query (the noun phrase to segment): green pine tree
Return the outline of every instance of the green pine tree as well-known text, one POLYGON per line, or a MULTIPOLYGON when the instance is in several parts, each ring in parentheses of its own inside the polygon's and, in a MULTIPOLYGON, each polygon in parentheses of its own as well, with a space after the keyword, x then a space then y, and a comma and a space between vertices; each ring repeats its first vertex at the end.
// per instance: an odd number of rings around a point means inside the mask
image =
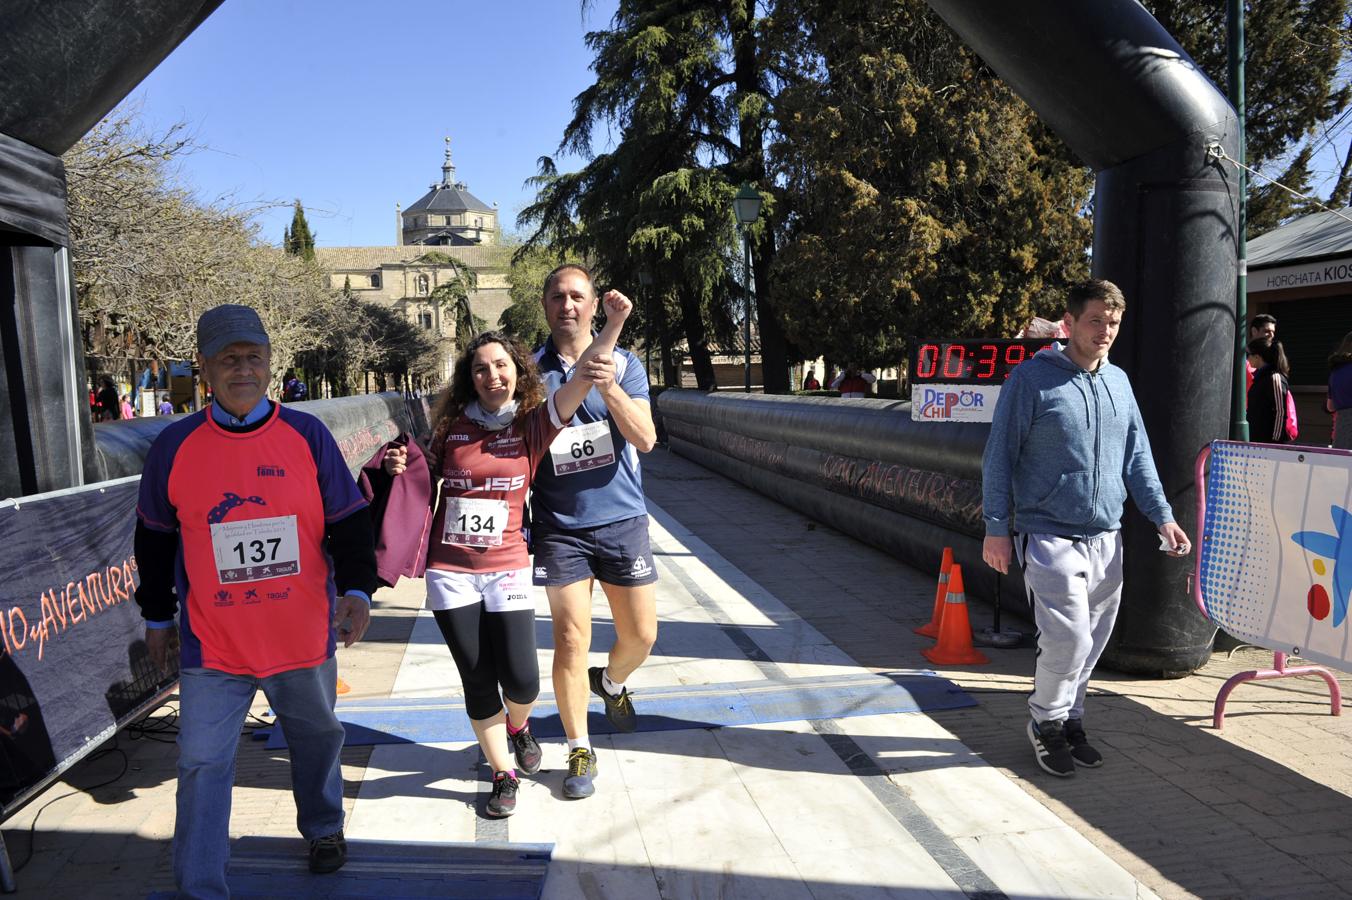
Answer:
POLYGON ((284 248, 290 254, 299 256, 308 261, 315 261, 315 239, 310 229, 300 200, 294 200, 293 217, 288 231, 284 248))
MULTIPOLYGON (((1322 182, 1330 185, 1326 204, 1337 209, 1347 203, 1352 187, 1348 174, 1352 155, 1352 129, 1348 129, 1348 108, 1352 101, 1352 69, 1347 62, 1352 51, 1352 4, 1347 0, 1251 0, 1245 3, 1245 45, 1246 161, 1250 167, 1302 193, 1310 194, 1322 182), (1326 142, 1332 145, 1327 171, 1314 171, 1316 157, 1326 142)), ((1212 0, 1142 0, 1217 86, 1228 86, 1227 19, 1224 6, 1212 0)), ((1274 228, 1290 217, 1318 210, 1259 177, 1249 181, 1249 237, 1274 228)))
POLYGON ((784 217, 790 224, 775 263, 772 287, 791 340, 849 366, 897 366, 904 358, 911 337, 1013 336, 1034 313, 1057 314, 1066 283, 1086 276, 1092 227, 1086 212, 1092 177, 1021 101, 920 0, 804 0, 795 5, 803 27, 784 39, 790 84, 777 97, 779 123, 773 158, 784 185, 784 217))
POLYGON ((1294 195, 1291 191, 1306 195, 1310 191, 1312 147, 1308 145, 1299 150, 1289 164, 1275 179, 1275 184, 1255 179, 1251 184, 1249 193, 1248 234, 1252 237, 1273 229, 1295 216, 1318 211, 1316 207, 1294 195))
MULTIPOLYGON (((526 246, 546 245, 566 256, 590 260, 602 281, 625 286, 635 295, 639 271, 646 271, 662 289, 649 291, 655 326, 675 332, 685 341, 699 386, 710 390, 714 384, 710 345, 733 346, 743 295, 739 281, 740 246, 731 201, 741 182, 752 181, 773 201, 764 149, 769 117, 770 50, 758 41, 767 19, 757 17, 753 0, 694 0, 679 4, 656 0, 624 2, 606 30, 588 35, 597 80, 576 98, 574 114, 558 149, 590 159, 580 171, 560 174, 549 157, 542 160, 535 202, 522 213, 521 223, 536 227, 526 246), (617 129, 619 140, 609 152, 593 155, 590 137, 597 126, 617 129)), ((756 302, 767 392, 787 392, 789 353, 767 282, 774 255, 775 206, 768 201, 750 235, 755 250, 756 302)))
MULTIPOLYGON (((532 348, 540 346, 550 333, 542 306, 542 293, 545 276, 556 266, 562 263, 563 259, 540 248, 524 251, 513 260, 508 273, 509 291, 513 303, 500 315, 500 325, 503 331, 532 348)), ((631 323, 642 307, 638 303, 630 319, 631 323)))

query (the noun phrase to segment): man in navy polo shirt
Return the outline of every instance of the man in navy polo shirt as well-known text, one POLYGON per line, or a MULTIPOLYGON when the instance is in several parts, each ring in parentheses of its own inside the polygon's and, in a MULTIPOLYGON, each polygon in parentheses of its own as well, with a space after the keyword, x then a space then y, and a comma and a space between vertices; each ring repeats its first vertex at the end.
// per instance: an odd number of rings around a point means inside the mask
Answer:
POLYGON ((594 359, 576 369, 576 361, 591 341, 598 298, 586 268, 571 264, 558 267, 545 280, 542 301, 551 336, 535 357, 550 392, 575 376, 591 381, 593 387, 570 424, 554 442, 534 477, 531 512, 534 584, 546 586, 554 629, 553 687, 570 750, 563 794, 572 800, 592 795, 598 765, 587 734, 588 690, 603 698, 608 719, 619 731, 633 732, 637 720, 625 681, 647 657, 656 638, 655 572, 648 534, 648 522, 637 453, 650 451, 657 441, 649 403, 648 377, 637 356, 617 348, 610 358, 594 359), (586 668, 591 639, 592 581, 599 580, 611 608, 616 634, 606 666, 586 668))

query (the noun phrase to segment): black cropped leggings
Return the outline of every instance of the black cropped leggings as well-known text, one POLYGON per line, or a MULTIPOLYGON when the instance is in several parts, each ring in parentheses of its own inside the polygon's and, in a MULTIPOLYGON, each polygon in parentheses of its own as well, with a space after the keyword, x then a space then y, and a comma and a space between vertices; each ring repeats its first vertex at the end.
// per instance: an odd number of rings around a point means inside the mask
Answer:
POLYGON ((516 610, 504 612, 488 612, 481 602, 449 610, 434 610, 433 614, 460 673, 468 716, 474 720, 484 720, 494 716, 503 709, 502 696, 517 704, 529 704, 539 696, 540 680, 536 650, 534 610, 516 610))

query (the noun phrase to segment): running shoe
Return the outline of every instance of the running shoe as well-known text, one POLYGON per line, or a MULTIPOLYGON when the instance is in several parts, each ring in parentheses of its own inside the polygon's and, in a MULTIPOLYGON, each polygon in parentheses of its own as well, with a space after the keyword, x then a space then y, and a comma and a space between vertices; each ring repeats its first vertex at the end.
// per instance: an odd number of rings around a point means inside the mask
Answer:
POLYGON ((1038 723, 1030 720, 1026 730, 1035 751, 1035 757, 1040 767, 1050 774, 1060 777, 1070 777, 1075 775, 1075 761, 1068 746, 1063 721, 1049 721, 1038 723))
POLYGON ((1067 719, 1065 725, 1064 732, 1072 756, 1077 764, 1085 767, 1096 768, 1102 766, 1103 762, 1102 754, 1089 743, 1081 719, 1067 719))
POLYGON ((345 864, 347 856, 347 848, 343 831, 338 832, 310 841, 308 856, 309 869, 312 873, 321 874, 330 873, 338 870, 345 864))
POLYGON ((598 772, 595 752, 587 748, 579 747, 570 751, 567 762, 568 772, 563 781, 563 792, 566 799, 579 799, 588 797, 595 793, 594 779, 598 772))
POLYGON ((506 772, 497 772, 494 777, 492 792, 486 807, 487 815, 497 818, 503 818, 512 815, 515 811, 519 786, 519 779, 506 772))
POLYGON ((509 734, 509 742, 514 753, 518 771, 527 775, 533 775, 539 771, 542 759, 542 752, 538 743, 529 730, 529 725, 527 725, 514 734, 509 734))
POLYGON ((630 733, 636 730, 637 719, 628 688, 622 688, 619 695, 612 695, 604 689, 602 677, 605 667, 592 667, 588 670, 591 690, 603 699, 606 717, 619 732, 630 733))

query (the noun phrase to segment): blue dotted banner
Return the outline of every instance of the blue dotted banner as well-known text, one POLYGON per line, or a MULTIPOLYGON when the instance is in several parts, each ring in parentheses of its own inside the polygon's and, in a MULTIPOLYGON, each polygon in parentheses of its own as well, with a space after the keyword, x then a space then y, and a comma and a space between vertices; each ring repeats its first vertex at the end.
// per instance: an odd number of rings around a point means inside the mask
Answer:
POLYGON ((1345 669, 1352 663, 1347 614, 1352 582, 1352 454, 1309 448, 1220 441, 1213 443, 1206 494, 1206 512, 1200 564, 1201 594, 1209 617, 1225 631, 1245 641, 1345 669))

